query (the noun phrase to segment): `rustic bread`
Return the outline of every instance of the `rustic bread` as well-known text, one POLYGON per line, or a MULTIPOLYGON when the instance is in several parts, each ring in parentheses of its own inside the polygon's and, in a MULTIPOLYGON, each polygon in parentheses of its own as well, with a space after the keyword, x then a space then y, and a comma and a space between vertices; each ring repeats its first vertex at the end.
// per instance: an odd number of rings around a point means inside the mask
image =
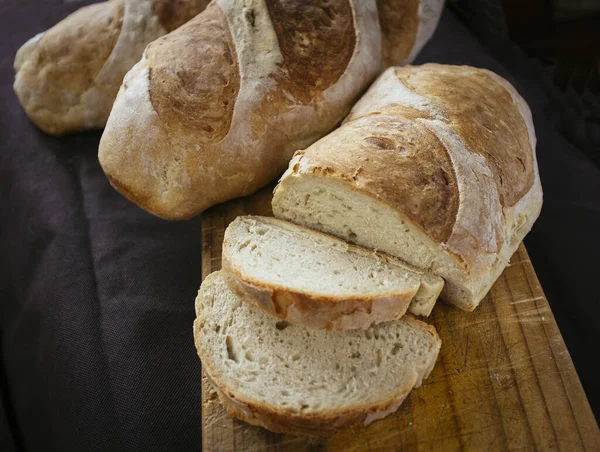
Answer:
POLYGON ((535 135, 529 107, 507 81, 489 71, 470 67, 428 64, 420 67, 390 68, 374 84, 356 105, 341 127, 309 148, 296 154, 274 193, 273 212, 278 217, 334 234, 361 245, 383 251, 444 278, 445 282, 442 298, 466 310, 474 310, 508 263, 510 258, 539 215, 542 203, 542 193, 535 155, 535 135))
POLYGON ((377 0, 377 4, 382 36, 382 60, 384 68, 393 65, 407 64, 412 62, 425 44, 432 36, 436 28, 444 6, 444 0, 377 0))
POLYGON ((47 133, 59 135, 80 130, 104 127, 124 76, 140 58, 147 44, 184 23, 202 11, 209 0, 112 0, 81 8, 47 31, 39 34, 25 43, 17 53, 14 65, 16 74, 14 89, 26 113, 35 124, 47 133))
POLYGON ((232 0, 216 0, 202 13, 182 27, 148 46, 141 61, 128 73, 116 100, 99 148, 99 160, 112 185, 125 196, 148 211, 167 219, 187 219, 218 203, 254 192, 281 174, 295 150, 306 147, 331 130, 341 121, 361 93, 380 71, 382 44, 390 45, 392 35, 397 32, 416 44, 424 39, 419 26, 405 30, 404 21, 415 21, 420 8, 412 8, 412 13, 382 18, 387 35, 381 35, 376 0, 287 0, 250 0, 243 2, 232 0))
POLYGON ((368 327, 373 323, 393 320, 403 315, 418 293, 422 305, 433 306, 443 286, 441 278, 426 276, 419 272, 413 272, 409 267, 398 260, 361 247, 350 245, 341 239, 274 218, 260 217, 238 217, 225 231, 222 258, 223 269, 234 275, 232 289, 236 293, 271 314, 281 319, 313 329, 343 330, 368 327))
POLYGON ((218 390, 219 397, 230 415, 277 432, 323 436, 345 427, 367 425, 396 411, 411 389, 420 385, 433 369, 442 342, 433 327, 407 316, 397 321, 379 324, 368 329, 339 332, 308 329, 277 320, 243 300, 229 289, 224 272, 217 272, 208 276, 203 283, 196 301, 197 318, 194 323, 194 338, 203 369, 218 390))

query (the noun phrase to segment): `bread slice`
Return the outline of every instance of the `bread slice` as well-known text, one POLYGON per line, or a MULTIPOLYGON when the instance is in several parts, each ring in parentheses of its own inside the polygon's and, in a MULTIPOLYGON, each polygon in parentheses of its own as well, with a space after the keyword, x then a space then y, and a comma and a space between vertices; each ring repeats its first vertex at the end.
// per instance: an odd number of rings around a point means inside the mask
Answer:
POLYGON ((236 218, 226 230, 223 244, 222 263, 224 269, 237 277, 231 281, 234 292, 279 318, 314 329, 340 330, 369 327, 373 323, 393 320, 403 315, 416 295, 421 303, 414 306, 433 305, 443 286, 443 279, 436 277, 427 277, 418 271, 414 271, 397 259, 349 244, 339 238, 274 218, 253 216, 236 218))
POLYGON ((367 425, 396 411, 411 389, 420 385, 433 369, 442 343, 434 328, 409 316, 396 321, 376 325, 366 330, 352 330, 341 332, 311 330, 276 319, 242 299, 231 291, 226 280, 232 276, 220 271, 209 275, 203 283, 196 301, 197 318, 194 323, 195 343, 205 372, 215 385, 220 399, 230 415, 275 432, 319 436, 325 436, 345 427, 367 425))

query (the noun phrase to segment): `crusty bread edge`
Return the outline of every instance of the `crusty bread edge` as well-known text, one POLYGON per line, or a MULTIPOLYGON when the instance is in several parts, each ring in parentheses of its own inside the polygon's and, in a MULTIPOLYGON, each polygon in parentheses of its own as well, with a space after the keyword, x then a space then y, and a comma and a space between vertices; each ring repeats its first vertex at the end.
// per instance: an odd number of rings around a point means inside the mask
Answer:
POLYGON ((231 290, 241 298, 266 312, 272 316, 293 324, 301 325, 311 329, 320 329, 340 331, 350 329, 366 329, 373 324, 398 319, 404 315, 418 288, 406 292, 369 297, 361 297, 355 296, 350 299, 340 299, 336 297, 318 296, 269 285, 245 278, 234 268, 229 263, 227 259, 223 259, 223 269, 231 276, 225 279, 231 290))
MULTIPOLYGON (((366 329, 373 324, 397 319, 404 315, 412 301, 421 289, 420 284, 401 292, 387 292, 364 296, 357 295, 340 297, 296 291, 284 286, 265 283, 254 278, 244 276, 241 270, 234 265, 234 258, 230 254, 230 225, 225 232, 222 250, 222 267, 231 277, 226 279, 230 287, 237 295, 273 316, 294 324, 298 324, 313 329, 340 330, 353 329, 366 329)), ((423 272, 412 268, 402 262, 396 263, 397 259, 389 255, 347 243, 338 237, 320 231, 310 230, 313 234, 325 236, 333 240, 341 242, 358 253, 377 255, 388 263, 405 269, 407 273, 413 273, 416 280, 423 272)), ((272 217, 241 216, 233 222, 249 219, 254 219, 283 226, 290 224, 299 229, 305 227, 272 217)), ((430 307, 435 304, 435 299, 430 307)), ((440 292, 443 286, 442 280, 440 292)))

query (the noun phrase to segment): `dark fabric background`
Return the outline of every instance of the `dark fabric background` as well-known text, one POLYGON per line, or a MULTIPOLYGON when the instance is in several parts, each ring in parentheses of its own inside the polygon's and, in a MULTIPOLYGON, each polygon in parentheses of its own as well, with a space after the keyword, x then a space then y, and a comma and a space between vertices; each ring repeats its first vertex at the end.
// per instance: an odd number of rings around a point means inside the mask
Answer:
MULTIPOLYGON (((192 340, 193 302, 200 280, 200 218, 174 224, 151 216, 125 200, 109 186, 96 160, 99 132, 56 138, 42 134, 28 121, 12 91, 14 53, 22 43, 89 1, 47 0, 4 0, 0 5, 0 349, 0 449, 83 451, 184 451, 200 449, 200 367, 192 340)), ((512 81, 532 107, 538 138, 538 159, 546 198, 542 216, 525 242, 593 406, 598 408, 599 394, 593 371, 600 301, 597 290, 600 218, 600 171, 557 131, 556 106, 543 89, 539 74, 516 49, 490 53, 451 12, 446 11, 436 36, 418 60, 465 64, 490 68, 512 81)))

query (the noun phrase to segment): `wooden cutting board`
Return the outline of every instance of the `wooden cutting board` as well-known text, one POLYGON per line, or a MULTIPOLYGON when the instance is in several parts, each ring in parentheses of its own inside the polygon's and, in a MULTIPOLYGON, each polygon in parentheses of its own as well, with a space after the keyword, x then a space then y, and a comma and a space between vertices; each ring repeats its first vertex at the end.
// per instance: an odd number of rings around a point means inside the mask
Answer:
MULTIPOLYGON (((600 435, 597 424, 557 325, 525 249, 522 245, 512 258, 511 263, 475 312, 467 313, 439 302, 428 320, 435 326, 442 340, 440 356, 432 373, 420 388, 413 391, 396 414, 362 429, 345 430, 326 440, 275 434, 230 418, 219 403, 215 392, 203 374, 202 387, 202 438, 204 451, 300 451, 309 450, 360 451, 423 450, 432 451, 474 450, 523 450, 600 451, 600 435)), ((221 268, 221 248, 225 227, 239 215, 250 214, 271 215, 271 186, 255 195, 214 207, 203 215, 202 278, 221 268)))

